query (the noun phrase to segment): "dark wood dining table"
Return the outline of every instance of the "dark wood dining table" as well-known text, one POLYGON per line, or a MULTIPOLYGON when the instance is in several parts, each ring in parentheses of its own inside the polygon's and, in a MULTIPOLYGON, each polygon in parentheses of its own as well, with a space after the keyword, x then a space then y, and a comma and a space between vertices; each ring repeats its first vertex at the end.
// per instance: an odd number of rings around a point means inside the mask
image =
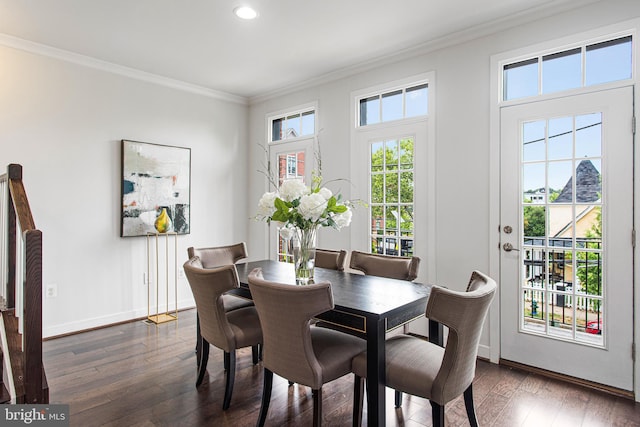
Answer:
MULTIPOLYGON (((315 268, 315 282, 326 281, 331 282, 334 302, 334 309, 316 316, 322 321, 331 323, 337 327, 367 340, 367 418, 369 426, 385 426, 385 333, 424 315, 431 288, 431 286, 407 281, 315 268)), ((265 279, 281 283, 290 283, 295 287, 294 265, 270 260, 262 260, 237 265, 240 288, 232 291, 240 296, 251 298, 248 286, 248 275, 255 268, 261 268, 265 279)), ((442 326, 437 322, 429 321, 429 340, 442 346, 442 326)))

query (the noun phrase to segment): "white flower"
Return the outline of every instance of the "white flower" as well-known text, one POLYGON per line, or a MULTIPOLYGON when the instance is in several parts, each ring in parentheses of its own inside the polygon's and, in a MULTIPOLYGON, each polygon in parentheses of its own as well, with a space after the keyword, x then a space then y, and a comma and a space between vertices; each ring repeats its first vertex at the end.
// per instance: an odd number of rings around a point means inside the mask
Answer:
POLYGON ((345 212, 337 214, 333 218, 336 224, 336 226, 338 230, 344 227, 346 227, 350 225, 352 217, 352 210, 348 208, 345 212))
POLYGON ((314 194, 306 195, 302 196, 298 208, 299 213, 306 219, 315 222, 322 216, 325 211, 327 207, 327 200, 323 196, 318 193, 312 193, 314 194))
POLYGON ((324 200, 329 200, 332 196, 333 195, 331 191, 325 187, 324 187, 319 190, 319 194, 323 196, 326 199, 324 200))
POLYGON ((294 234, 294 230, 290 228, 284 227, 280 229, 280 234, 283 239, 288 240, 292 238, 294 234))
POLYGON ((265 192, 259 201, 258 206, 257 215, 262 218, 266 218, 271 217, 276 210, 274 202, 278 195, 277 193, 273 192, 265 192))
POLYGON ((279 191, 281 196, 284 201, 290 202, 301 197, 302 196, 309 193, 309 189, 305 185, 302 180, 298 179, 292 179, 286 180, 281 184, 279 191))

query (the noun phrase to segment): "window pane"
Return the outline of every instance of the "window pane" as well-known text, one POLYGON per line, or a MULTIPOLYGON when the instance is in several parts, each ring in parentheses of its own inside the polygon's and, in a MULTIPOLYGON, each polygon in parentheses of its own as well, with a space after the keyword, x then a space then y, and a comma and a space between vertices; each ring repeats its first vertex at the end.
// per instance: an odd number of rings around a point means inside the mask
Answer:
POLYGON ((386 141, 386 157, 385 161, 387 170, 398 170, 398 141, 386 141))
POLYGON ((576 158, 591 157, 597 157, 601 156, 602 122, 601 113, 595 113, 591 114, 576 116, 576 158))
POLYGON ((586 85, 591 85, 620 80, 627 79, 632 77, 632 40, 630 36, 588 46, 586 47, 586 85))
POLYGON ((512 64, 506 65, 503 70, 504 92, 503 96, 505 100, 537 95, 538 93, 538 60, 536 58, 512 64))
POLYGON ((404 172, 400 174, 400 183, 401 187, 400 189, 401 195, 400 195, 402 203, 413 203, 414 192, 414 188, 413 173, 411 172, 404 172))
POLYGON ((569 203, 573 202, 573 167, 571 161, 563 161, 559 162, 548 162, 548 184, 550 196, 549 198, 549 202, 554 203, 569 203))
POLYGON ((542 64, 542 93, 550 93, 573 88, 581 87, 582 83, 581 62, 581 49, 579 48, 567 51, 544 56, 542 64))
POLYGON ((383 160, 384 160, 383 156, 384 152, 383 147, 383 142, 376 142, 371 145, 371 172, 378 172, 382 171, 383 167, 383 160))
POLYGON ((398 202, 398 173, 387 173, 385 176, 385 189, 386 203, 398 202))
POLYGON ((380 122, 380 100, 379 96, 369 97, 371 98, 360 99, 360 125, 363 126, 378 123, 380 122))
POLYGON ((545 140, 546 123, 543 119, 542 121, 530 122, 523 123, 522 135, 523 141, 523 162, 546 160, 545 147, 546 147, 545 140))
POLYGON ((405 110, 405 117, 413 117, 428 114, 428 86, 426 84, 406 89, 405 110))
POLYGON ((371 203, 384 203, 383 197, 383 193, 384 175, 380 174, 376 174, 371 176, 371 203))
POLYGON ((549 120, 548 153, 548 159, 564 159, 573 158, 573 117, 563 117, 549 120))
POLYGON ((383 210, 382 206, 371 206, 371 211, 372 235, 384 235, 384 221, 383 210))
POLYGON ((289 116, 288 115, 286 123, 286 133, 284 139, 294 138, 300 136, 301 124, 300 114, 289 116))
POLYGON ((382 121, 386 121, 397 120, 403 118, 402 101, 402 90, 397 91, 385 94, 382 95, 382 121))
POLYGON ((407 139, 400 140, 400 169, 413 169, 413 141, 412 137, 407 139))
POLYGON ((282 130, 284 122, 284 118, 279 118, 281 119, 277 119, 273 120, 272 125, 272 141, 278 141, 282 139, 282 130))
POLYGON ((545 167, 545 162, 535 163, 525 164, 522 167, 523 174, 522 178, 523 186, 523 203, 542 204, 546 202, 545 167))
POLYGON ((310 111, 302 114, 302 126, 301 135, 313 135, 315 132, 315 111, 310 111))

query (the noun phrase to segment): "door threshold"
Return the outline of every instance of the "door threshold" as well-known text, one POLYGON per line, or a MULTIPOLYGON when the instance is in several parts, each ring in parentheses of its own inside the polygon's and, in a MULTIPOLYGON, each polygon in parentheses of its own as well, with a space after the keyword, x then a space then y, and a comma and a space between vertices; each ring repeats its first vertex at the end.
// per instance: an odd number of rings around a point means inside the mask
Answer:
POLYGON ((634 392, 594 382, 568 375, 562 374, 536 367, 507 360, 501 358, 499 360, 499 364, 505 366, 521 370, 526 372, 533 373, 549 378, 556 379, 572 384, 582 386, 591 389, 600 391, 619 397, 634 400, 634 392))

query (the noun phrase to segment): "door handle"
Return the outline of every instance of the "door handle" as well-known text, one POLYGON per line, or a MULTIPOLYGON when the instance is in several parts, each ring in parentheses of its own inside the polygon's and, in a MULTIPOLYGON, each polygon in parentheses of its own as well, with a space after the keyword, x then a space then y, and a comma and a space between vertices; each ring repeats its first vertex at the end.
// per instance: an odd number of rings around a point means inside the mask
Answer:
POLYGON ((519 249, 512 247, 514 246, 510 243, 504 243, 503 246, 504 251, 508 252, 515 251, 520 251, 519 249))

